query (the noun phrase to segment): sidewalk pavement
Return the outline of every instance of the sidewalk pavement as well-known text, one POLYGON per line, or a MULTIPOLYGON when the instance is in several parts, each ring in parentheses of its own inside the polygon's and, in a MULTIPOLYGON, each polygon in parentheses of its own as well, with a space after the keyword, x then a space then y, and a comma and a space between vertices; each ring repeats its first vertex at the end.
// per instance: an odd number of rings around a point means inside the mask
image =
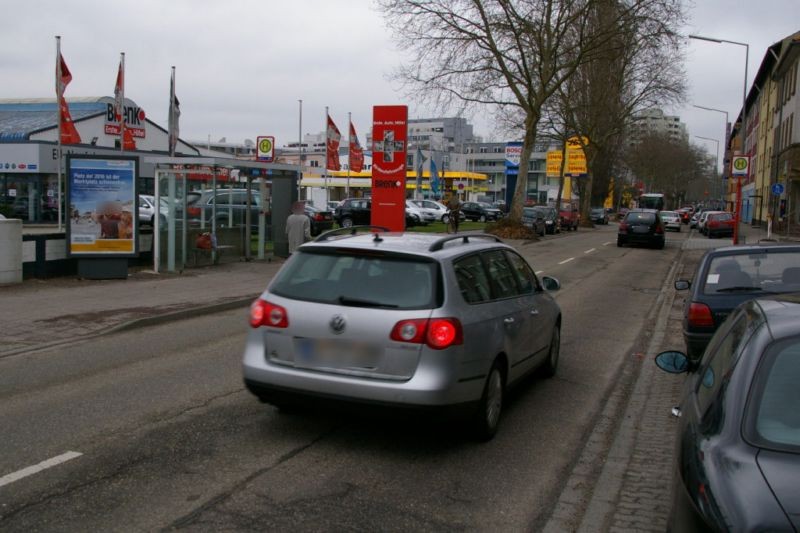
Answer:
POLYGON ((266 287, 268 282, 283 263, 282 259, 267 261, 234 262, 202 268, 188 269, 181 274, 155 273, 151 270, 131 270, 126 280, 83 280, 72 277, 24 280, 21 284, 0 287, 0 358, 25 351, 50 347, 110 331, 124 329, 241 307, 245 309, 266 287))

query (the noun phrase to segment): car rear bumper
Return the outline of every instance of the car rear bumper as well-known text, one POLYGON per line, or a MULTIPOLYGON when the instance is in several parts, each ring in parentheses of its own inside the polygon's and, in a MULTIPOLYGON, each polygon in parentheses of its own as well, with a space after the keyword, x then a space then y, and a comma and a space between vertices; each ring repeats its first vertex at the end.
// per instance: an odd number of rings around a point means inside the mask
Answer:
POLYGON ((486 375, 474 375, 458 378, 459 368, 454 364, 434 364, 431 359, 442 361, 441 358, 421 358, 416 370, 409 380, 382 379, 301 369, 268 361, 264 353, 263 345, 250 338, 245 349, 243 364, 243 376, 249 390, 267 402, 274 397, 324 397, 360 403, 403 406, 436 407, 471 403, 481 399, 486 375))

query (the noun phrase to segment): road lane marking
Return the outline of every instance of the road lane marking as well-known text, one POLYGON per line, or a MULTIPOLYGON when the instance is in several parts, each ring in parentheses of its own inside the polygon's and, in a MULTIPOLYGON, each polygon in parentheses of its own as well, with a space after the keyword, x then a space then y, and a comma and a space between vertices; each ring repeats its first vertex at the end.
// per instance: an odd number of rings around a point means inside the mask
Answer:
POLYGON ((573 257, 568 259, 567 259, 558 263, 560 265, 562 265, 574 260, 575 258, 573 257))
POLYGON ((594 248, 592 248, 592 249, 584 251, 583 253, 586 254, 591 253, 597 250, 594 248))
POLYGON ((539 275, 545 272, 541 270, 539 271, 534 272, 536 273, 534 274, 539 275))
POLYGON ((7 485, 24 478, 76 458, 82 456, 81 452, 68 451, 68 452, 41 462, 35 465, 27 467, 12 473, 6 475, 0 478, 0 487, 7 485))
POLYGON ((613 243, 613 241, 611 241, 603 243, 603 246, 607 246, 613 243))

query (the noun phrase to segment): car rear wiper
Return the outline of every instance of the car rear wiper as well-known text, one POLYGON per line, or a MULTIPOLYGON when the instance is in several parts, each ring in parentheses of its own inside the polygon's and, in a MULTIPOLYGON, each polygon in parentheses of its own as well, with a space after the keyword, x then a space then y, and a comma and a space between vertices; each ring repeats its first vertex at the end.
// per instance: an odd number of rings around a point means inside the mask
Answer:
POLYGON ((339 296, 338 300, 340 304, 344 305, 348 305, 362 307, 385 308, 398 308, 398 306, 394 304, 388 304, 386 303, 368 300, 353 298, 345 296, 339 296))

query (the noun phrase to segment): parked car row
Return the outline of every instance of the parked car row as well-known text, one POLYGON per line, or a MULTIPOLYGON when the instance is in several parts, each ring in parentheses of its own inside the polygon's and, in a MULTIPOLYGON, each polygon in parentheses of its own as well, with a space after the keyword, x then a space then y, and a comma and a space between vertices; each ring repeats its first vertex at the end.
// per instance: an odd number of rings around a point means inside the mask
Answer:
POLYGON ((723 247, 709 250, 700 261, 691 280, 676 280, 676 290, 690 290, 684 309, 683 333, 686 352, 671 349, 656 356, 658 368, 674 374, 688 373, 679 405, 672 410, 678 419, 676 457, 668 531, 795 531, 800 529, 800 493, 797 489, 800 467, 800 351, 800 245, 783 243, 723 247))

